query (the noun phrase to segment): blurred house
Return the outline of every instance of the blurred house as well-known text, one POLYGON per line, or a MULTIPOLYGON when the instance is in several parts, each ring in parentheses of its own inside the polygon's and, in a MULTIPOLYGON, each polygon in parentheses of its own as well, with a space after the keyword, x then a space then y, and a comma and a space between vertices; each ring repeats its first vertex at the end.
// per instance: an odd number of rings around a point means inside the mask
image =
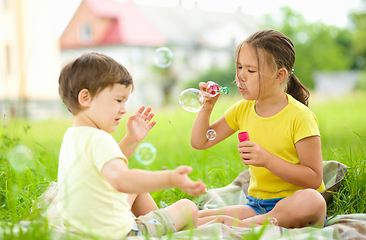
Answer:
POLYGON ((328 98, 331 97, 342 97, 347 94, 351 93, 355 89, 360 76, 359 71, 353 70, 348 71, 337 71, 327 72, 325 71, 321 72, 317 71, 314 73, 315 93, 318 97, 328 98))
POLYGON ((55 113, 56 109, 52 106, 59 103, 57 84, 57 76, 59 69, 59 47, 58 40, 50 34, 49 9, 49 0, 2 0, 0 6, 0 112, 2 119, 6 113, 8 119, 14 116, 22 117, 27 116, 33 117, 49 116, 55 113), (33 111, 33 109, 39 109, 40 111, 33 111))
POLYGON ((8 119, 12 117, 28 117, 34 119, 66 116, 70 116, 58 95, 58 75, 63 64, 87 51, 95 51, 107 54, 127 67, 134 79, 136 89, 129 99, 127 107, 133 110, 143 104, 155 107, 163 106, 167 102, 176 101, 185 81, 190 80, 211 67, 223 68, 231 61, 237 44, 258 29, 255 19, 244 14, 240 9, 232 13, 227 13, 203 11, 196 6, 192 9, 188 9, 179 4, 175 7, 164 7, 136 4, 131 0, 83 0, 65 29, 60 39, 52 31, 50 7, 50 0, 0 0, 0 114, 8 119), (167 68, 160 68, 153 64, 154 51, 161 46, 169 47, 174 55, 172 65, 167 68))
POLYGON ((227 66, 234 57, 234 52, 237 44, 259 28, 253 18, 246 15, 239 8, 235 13, 212 12, 201 10, 197 6, 192 9, 188 9, 179 4, 175 7, 164 7, 136 4, 131 0, 120 1, 116 0, 83 0, 60 38, 62 62, 66 62, 79 56, 85 51, 94 51, 106 54, 123 64, 132 74, 136 88, 135 92, 130 97, 128 103, 130 108, 136 108, 142 105, 161 106, 170 101, 177 101, 178 97, 184 81, 190 80, 211 67, 222 68, 227 66), (160 68, 153 64, 154 52, 160 46, 170 47, 174 55, 172 65, 167 68, 160 68))

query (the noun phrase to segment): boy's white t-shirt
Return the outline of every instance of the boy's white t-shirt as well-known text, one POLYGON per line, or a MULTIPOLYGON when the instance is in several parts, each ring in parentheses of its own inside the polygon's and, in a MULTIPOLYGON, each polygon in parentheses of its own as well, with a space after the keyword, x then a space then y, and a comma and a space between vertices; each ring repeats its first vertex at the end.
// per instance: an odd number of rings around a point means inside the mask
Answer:
POLYGON ((127 160, 113 137, 105 131, 90 127, 70 127, 64 135, 59 157, 58 180, 58 191, 59 196, 58 209, 63 219, 64 226, 68 230, 76 232, 88 233, 116 238, 125 237, 131 229, 133 225, 133 218, 130 212, 130 206, 127 201, 127 194, 119 192, 113 188, 101 173, 104 164, 113 159, 120 158, 127 162, 127 160))

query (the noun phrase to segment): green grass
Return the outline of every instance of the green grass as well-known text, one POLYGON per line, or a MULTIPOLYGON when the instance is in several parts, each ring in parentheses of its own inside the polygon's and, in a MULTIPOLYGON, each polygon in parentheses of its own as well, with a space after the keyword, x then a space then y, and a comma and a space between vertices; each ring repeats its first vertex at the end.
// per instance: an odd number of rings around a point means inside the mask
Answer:
MULTIPOLYGON (((45 191, 50 181, 56 181, 57 175, 58 154, 64 132, 72 123, 72 118, 60 119, 52 119, 39 121, 9 120, 5 118, 1 121, 0 130, 0 217, 1 229, 6 228, 12 232, 15 224, 22 220, 32 220, 35 231, 24 233, 34 237, 21 237, 17 239, 51 239, 46 222, 38 221, 38 212, 34 202, 45 191), (27 160, 26 168, 18 168, 8 163, 8 156, 17 144, 25 146, 31 150, 32 154, 27 160)), ((322 148, 324 160, 335 160, 343 163, 350 167, 349 171, 338 192, 334 194, 332 203, 328 207, 328 215, 355 213, 366 213, 366 152, 365 148, 366 124, 366 93, 356 93, 340 99, 325 99, 315 98, 310 100, 310 108, 317 116, 322 137, 322 148)), ((145 166, 138 163, 133 155, 129 161, 130 168, 138 168, 150 170, 173 169, 179 165, 191 165, 194 170, 190 175, 193 179, 201 180, 207 184, 208 189, 222 187, 232 182, 240 172, 246 168, 239 159, 236 146, 238 141, 235 134, 223 142, 207 150, 195 150, 190 145, 190 137, 192 125, 196 114, 185 111, 178 106, 156 110, 154 119, 158 122, 143 142, 151 142, 157 150, 157 158, 153 164, 145 166)), ((198 203, 200 198, 192 198, 177 189, 170 189, 152 193, 153 197, 159 206, 168 205, 182 198, 187 197, 198 203)), ((212 121, 220 117, 227 108, 240 99, 240 96, 222 96, 212 114, 212 121)), ((118 141, 125 135, 126 116, 113 136, 118 141)), ((12 239, 16 238, 0 231, 0 239, 12 239)), ((132 111, 126 115, 133 115, 132 111)))

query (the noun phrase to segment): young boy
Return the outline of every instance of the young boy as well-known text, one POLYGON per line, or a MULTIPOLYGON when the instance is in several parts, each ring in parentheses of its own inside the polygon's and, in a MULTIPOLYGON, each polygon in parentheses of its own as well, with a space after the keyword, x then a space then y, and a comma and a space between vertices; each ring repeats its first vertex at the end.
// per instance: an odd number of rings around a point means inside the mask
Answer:
POLYGON ((183 199, 164 209, 158 209, 149 192, 175 187, 179 188, 193 196, 197 196, 205 192, 205 185, 200 182, 194 182, 187 176, 193 170, 187 166, 182 166, 170 171, 160 171, 154 172, 135 169, 128 169, 127 160, 132 154, 138 144, 147 134, 156 122, 149 123, 154 115, 149 108, 141 107, 136 114, 128 119, 126 136, 117 144, 113 137, 109 134, 115 130, 122 116, 126 111, 125 104, 133 87, 132 77, 124 67, 108 56, 92 52, 84 54, 61 69, 59 80, 59 93, 68 110, 73 114, 73 125, 66 131, 60 151, 58 175, 59 201, 58 206, 65 228, 69 231, 106 237, 115 239, 144 234, 156 237, 188 227, 197 227, 198 209, 191 200, 183 199), (138 218, 134 219, 131 211, 138 218))

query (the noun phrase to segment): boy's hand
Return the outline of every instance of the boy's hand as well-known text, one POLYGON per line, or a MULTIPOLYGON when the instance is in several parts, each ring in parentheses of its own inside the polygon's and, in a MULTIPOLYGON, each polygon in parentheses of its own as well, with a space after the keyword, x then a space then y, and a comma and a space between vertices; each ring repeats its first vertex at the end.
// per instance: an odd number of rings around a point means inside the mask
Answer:
POLYGON ((191 180, 188 176, 189 173, 192 172, 192 168, 188 166, 180 166, 175 169, 175 170, 171 172, 170 179, 174 184, 174 185, 182 190, 192 196, 198 196, 205 192, 206 190, 206 185, 201 182, 195 182, 191 180))
POLYGON ((146 136, 150 130, 150 129, 154 127, 157 121, 149 122, 153 119, 154 113, 150 111, 153 110, 149 106, 145 111, 145 106, 141 106, 137 113, 129 118, 127 122, 127 135, 131 137, 137 142, 139 142, 143 140, 146 136))

